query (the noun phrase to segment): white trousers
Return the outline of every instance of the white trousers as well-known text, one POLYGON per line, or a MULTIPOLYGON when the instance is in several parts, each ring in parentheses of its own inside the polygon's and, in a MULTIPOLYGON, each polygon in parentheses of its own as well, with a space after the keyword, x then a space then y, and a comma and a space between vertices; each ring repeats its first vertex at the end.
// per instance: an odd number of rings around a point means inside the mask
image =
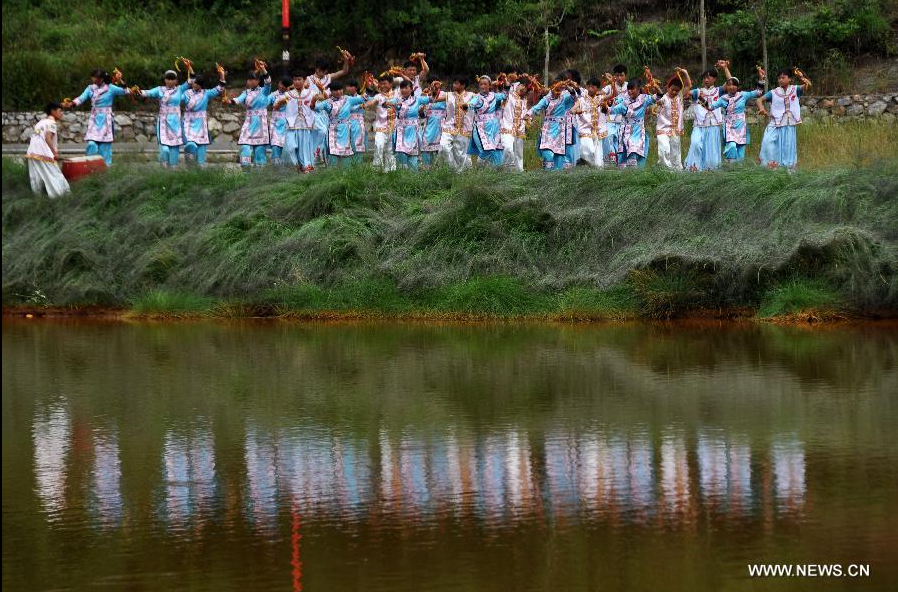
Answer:
POLYGON ((37 160, 32 158, 27 158, 30 184, 33 192, 39 196, 44 188, 51 199, 63 196, 70 191, 70 187, 61 170, 58 164, 54 163, 37 160))
POLYGON ((681 147, 681 140, 680 136, 657 135, 658 151, 658 156, 659 164, 672 170, 683 170, 681 147))
POLYGON ((385 172, 396 170, 396 163, 395 156, 392 149, 392 139, 391 134, 379 131, 375 133, 375 146, 372 165, 376 168, 380 168, 385 172))
POLYGON ((580 158, 590 165, 595 167, 602 168, 604 164, 604 155, 603 140, 590 137, 580 137, 580 146, 581 144, 580 158))
POLYGON ((524 171, 524 142, 522 138, 518 138, 511 134, 502 134, 501 137, 504 149, 503 156, 503 166, 507 168, 519 171, 524 171))
POLYGON ((459 135, 454 135, 443 132, 441 137, 440 154, 450 168, 456 171, 461 171, 471 166, 471 157, 466 153, 471 140, 470 137, 459 135))

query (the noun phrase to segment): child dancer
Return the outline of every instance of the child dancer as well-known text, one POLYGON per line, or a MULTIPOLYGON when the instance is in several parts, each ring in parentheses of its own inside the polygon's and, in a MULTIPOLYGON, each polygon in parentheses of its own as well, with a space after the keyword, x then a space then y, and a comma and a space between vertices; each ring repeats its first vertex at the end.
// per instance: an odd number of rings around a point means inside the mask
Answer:
POLYGON ((350 110, 350 140, 353 147, 354 154, 352 158, 353 163, 362 163, 363 156, 367 149, 367 137, 364 118, 364 113, 366 98, 358 94, 359 88, 359 83, 355 80, 348 80, 344 86, 345 91, 344 93, 347 98, 356 97, 362 99, 359 103, 352 106, 350 110))
POLYGON ((269 124, 269 143, 271 147, 271 156, 272 164, 277 165, 283 164, 282 156, 286 140, 287 128, 287 123, 286 112, 287 108, 286 101, 281 101, 293 84, 292 77, 284 75, 278 80, 278 87, 276 91, 271 93, 268 98, 269 104, 273 107, 270 115, 269 124))
POLYGON ((446 94, 446 115, 443 123, 440 152, 450 168, 458 172, 465 169, 471 165, 471 160, 467 153, 473 126, 473 111, 467 110, 463 107, 473 98, 473 93, 467 91, 468 79, 463 76, 455 76, 452 82, 452 92, 446 94))
POLYGON ((425 125, 421 132, 421 160, 424 167, 429 168, 434 164, 441 148, 442 128, 446 115, 447 104, 446 103, 447 93, 441 91, 441 82, 435 79, 430 86, 431 97, 435 100, 439 98, 439 102, 433 102, 425 108, 425 125))
POLYGON ((392 76, 382 75, 378 80, 378 92, 365 103, 366 108, 375 108, 374 130, 375 134, 375 150, 372 163, 375 168, 379 168, 386 172, 395 170, 396 166, 395 158, 392 149, 392 135, 395 128, 395 120, 396 114, 395 110, 384 106, 386 102, 393 100, 394 94, 392 87, 392 76))
POLYGON ((659 164, 671 170, 683 170, 681 140, 684 132, 684 104, 691 81, 686 70, 677 67, 676 75, 668 81, 665 94, 656 98, 658 106, 656 132, 658 147, 658 156, 659 164))
POLYGON ((351 115, 353 107, 364 104, 364 98, 357 95, 353 97, 344 96, 342 83, 332 82, 329 87, 330 95, 327 99, 323 93, 318 96, 315 110, 329 114, 329 124, 327 138, 328 164, 345 166, 352 163, 355 159, 355 146, 352 141, 351 128, 351 115))
POLYGON ((403 78, 411 82, 413 86, 413 93, 416 97, 421 96, 423 86, 427 78, 429 71, 429 66, 425 60, 426 54, 419 52, 412 54, 409 59, 404 65, 404 69, 403 78))
POLYGON ((201 168, 207 165, 207 147, 210 142, 208 127, 208 109, 209 101, 218 97, 224 92, 226 84, 224 68, 217 66, 219 77, 218 85, 211 89, 204 89, 204 80, 200 75, 189 81, 191 87, 183 95, 183 100, 185 107, 183 119, 183 127, 185 158, 188 162, 195 161, 201 168))
POLYGON ((51 199, 63 196, 71 190, 58 165, 59 158, 57 142, 57 122, 62 118, 62 106, 57 103, 49 103, 45 109, 46 118, 39 121, 35 126, 26 155, 30 183, 33 193, 40 195, 44 188, 51 199))
MULTIPOLYGON (((612 166, 617 166, 617 158, 619 134, 620 127, 624 121, 622 115, 610 114, 606 124, 608 131, 608 140, 605 144, 606 151, 605 158, 606 163, 612 166)), ((612 81, 601 90, 607 96, 616 96, 618 101, 622 101, 627 89, 627 67, 621 64, 617 64, 612 71, 612 81)))
POLYGON ((644 123, 646 112, 649 106, 655 103, 655 96, 644 94, 641 80, 633 79, 627 83, 627 92, 622 99, 614 104, 607 112, 624 116, 620 129, 617 160, 619 168, 644 168, 649 150, 649 138, 644 123))
POLYGON ((523 148, 526 129, 527 95, 529 91, 526 82, 517 80, 511 83, 501 116, 501 142, 504 148, 503 163, 509 169, 520 171, 524 170, 523 148))
POLYGON ((237 97, 227 102, 245 105, 246 115, 238 141, 240 148, 240 163, 242 167, 247 168, 251 166, 264 166, 266 162, 266 152, 269 141, 268 114, 268 98, 271 92, 271 78, 267 72, 267 65, 263 62, 257 61, 256 68, 247 74, 246 89, 237 97))
POLYGON ((587 81, 586 86, 587 92, 579 97, 579 103, 576 108, 577 114, 576 124, 581 146, 581 159, 591 165, 602 169, 607 154, 611 149, 611 143, 607 127, 607 115, 601 110, 608 100, 614 100, 616 93, 616 88, 610 74, 604 75, 609 82, 608 87, 611 91, 611 95, 607 96, 602 92, 599 80, 592 78, 587 81))
POLYGON ((314 170, 315 160, 314 160, 312 135, 315 122, 315 118, 312 106, 318 89, 306 88, 306 75, 304 71, 298 70, 293 72, 292 86, 274 105, 275 109, 285 106, 285 116, 287 127, 285 138, 284 150, 288 162, 300 172, 308 173, 314 170))
POLYGON ((467 154, 478 156, 478 161, 497 167, 502 165, 504 150, 501 138, 499 117, 502 103, 507 97, 506 93, 496 93, 491 91, 492 81, 489 76, 481 76, 478 80, 479 93, 472 98, 466 105, 466 109, 472 110, 474 114, 474 126, 467 154))
POLYGON ((535 114, 545 112, 537 144, 539 154, 543 162, 543 168, 547 170, 569 169, 574 165, 566 158, 567 136, 573 133, 573 129, 567 125, 567 113, 575 106, 577 99, 571 91, 572 82, 558 77, 549 92, 541 100, 528 111, 525 117, 529 122, 535 114))
MULTIPOLYGON (((694 103, 693 112, 694 118, 689 150, 686 157, 685 167, 691 171, 700 171, 716 169, 720 167, 722 150, 721 143, 722 135, 723 115, 721 109, 707 110, 702 103, 711 105, 721 96, 722 88, 716 85, 718 73, 716 69, 709 69, 702 73, 704 87, 691 90, 691 98, 694 103)), ((731 77, 728 61, 719 60, 715 66, 725 74, 726 79, 731 77)))
MULTIPOLYGON (((184 100, 186 92, 190 86, 188 81, 178 85, 178 74, 173 70, 167 70, 164 75, 164 85, 148 90, 140 90, 140 96, 144 98, 155 99, 159 101, 159 109, 156 126, 157 138, 157 143, 159 147, 159 160, 163 167, 176 167, 179 159, 180 147, 183 143, 183 132, 181 118, 181 105, 184 100)), ((188 76, 192 75, 192 70, 188 67, 188 76)))
POLYGON ((793 171, 797 165, 797 125, 801 123, 801 116, 799 99, 806 90, 811 88, 811 82, 799 68, 781 70, 778 76, 778 87, 766 93, 757 101, 760 112, 765 116, 769 115, 770 120, 764 134, 759 157, 761 164, 773 169, 781 166, 793 171), (792 85, 793 74, 799 78, 801 85, 792 85), (771 102, 769 114, 764 107, 764 100, 771 102))
POLYGON ((706 107, 710 109, 724 108, 724 157, 727 163, 735 163, 744 160, 746 146, 750 143, 750 136, 745 113, 748 102, 751 98, 761 98, 766 80, 766 73, 763 68, 757 67, 758 77, 756 90, 745 92, 739 90, 739 80, 731 76, 726 82, 724 88, 726 92, 714 103, 706 107))
POLYGON ((96 69, 91 74, 92 83, 85 88, 81 95, 73 100, 65 99, 62 103, 63 108, 67 109, 73 106, 77 107, 87 101, 91 102, 91 112, 89 117, 85 139, 87 145, 85 154, 89 156, 96 155, 102 156, 107 166, 112 166, 112 144, 114 140, 114 125, 112 107, 115 98, 130 94, 129 90, 117 84, 106 70, 96 69))
MULTIPOLYGON (((576 104, 574 108, 567 112, 565 122, 569 131, 565 134, 566 152, 565 157, 571 168, 575 167, 580 159, 581 151, 581 147, 579 135, 577 132, 577 121, 576 104)), ((581 93, 580 87, 582 80, 578 70, 572 69, 567 69, 563 71, 561 76, 565 79, 571 81, 576 84, 571 85, 570 92, 575 95, 575 100, 579 100, 581 93)))
MULTIPOLYGON (((348 74, 353 57, 347 50, 340 50, 343 62, 341 70, 328 74, 328 64, 326 60, 320 60, 315 67, 314 74, 308 78, 311 85, 318 86, 319 84, 325 88, 329 87, 330 83, 348 74)), ((326 161, 327 146, 328 116, 325 111, 316 111, 315 116, 315 127, 313 135, 313 145, 317 163, 326 161)))
POLYGON ((424 95, 417 97, 413 94, 413 84, 407 80, 403 80, 399 85, 400 97, 384 102, 385 106, 396 110, 396 125, 393 137, 393 149, 398 166, 417 171, 419 164, 420 143, 419 130, 419 114, 421 107, 431 102, 430 97, 424 95))

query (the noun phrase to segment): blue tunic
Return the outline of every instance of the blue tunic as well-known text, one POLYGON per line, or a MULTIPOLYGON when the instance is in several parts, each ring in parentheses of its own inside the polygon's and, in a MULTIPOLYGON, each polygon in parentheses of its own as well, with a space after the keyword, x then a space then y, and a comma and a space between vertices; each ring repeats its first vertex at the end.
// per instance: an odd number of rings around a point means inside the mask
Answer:
POLYGON ((531 116, 546 111, 537 141, 537 149, 546 169, 555 169, 570 168, 572 164, 567 153, 568 136, 575 131, 569 127, 566 115, 576 103, 576 98, 567 91, 564 91, 554 98, 552 93, 548 93, 535 105, 528 112, 531 116))
MULTIPOLYGON (((759 157, 761 164, 769 168, 784 167, 788 169, 794 169, 797 165, 798 158, 797 149, 797 122, 793 121, 787 114, 783 121, 778 124, 771 119, 766 128, 763 137, 759 157)), ((768 91, 763 97, 770 103, 773 99, 773 91, 768 91)), ((796 98, 803 95, 802 86, 795 86, 796 92, 796 98)))
POLYGON ((657 101, 653 95, 641 94, 634 99, 626 95, 617 103, 609 109, 610 113, 623 116, 624 118, 620 128, 618 150, 618 162, 620 167, 629 167, 633 166, 644 167, 650 146, 648 133, 645 126, 645 118, 647 109, 657 101))
POLYGON ((318 112, 323 112, 329 115, 327 146, 328 154, 332 157, 340 157, 353 156, 355 152, 351 131, 352 125, 352 113, 355 107, 364 104, 365 100, 363 96, 344 96, 339 99, 330 99, 317 103, 314 109, 318 112))
POLYGON ((504 153, 501 137, 500 113, 502 108, 502 103, 508 96, 504 93, 494 93, 490 92, 485 95, 481 93, 474 96, 468 103, 469 108, 474 110, 474 125, 468 151, 468 155, 475 155, 479 158, 497 167, 502 165, 504 153))
POLYGON ((719 99, 710 105, 712 109, 724 108, 724 157, 731 162, 744 160, 745 148, 750 142, 750 134, 745 115, 746 110, 749 100, 758 98, 762 93, 758 91, 751 91, 747 92, 738 92, 733 95, 725 94, 719 99))

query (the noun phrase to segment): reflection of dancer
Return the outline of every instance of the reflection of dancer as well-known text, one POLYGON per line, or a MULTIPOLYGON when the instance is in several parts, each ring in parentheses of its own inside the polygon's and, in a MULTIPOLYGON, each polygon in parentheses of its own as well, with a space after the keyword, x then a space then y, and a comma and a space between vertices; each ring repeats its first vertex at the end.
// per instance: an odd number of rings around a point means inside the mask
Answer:
POLYGON ((95 509, 100 525, 111 526, 118 524, 121 520, 123 512, 121 486, 121 466, 118 437, 115 431, 111 430, 106 433, 94 433, 93 495, 96 502, 95 509))
POLYGON ((70 419, 66 408, 62 405, 56 405, 43 412, 36 411, 33 426, 34 458, 34 468, 37 485, 36 491, 48 519, 54 521, 58 519, 60 513, 67 506, 65 497, 67 477, 66 465, 70 450, 70 444, 72 433, 70 419))
POLYGON ((788 441, 776 443, 771 447, 771 455, 774 468, 774 485, 778 509, 786 513, 796 512, 801 509, 804 503, 806 489, 805 476, 805 459, 803 445, 797 440, 793 439, 788 441))
POLYGON ((661 459, 661 490, 665 507, 669 511, 675 513, 685 513, 689 508, 689 469, 686 445, 682 435, 668 434, 663 436, 660 453, 661 459))

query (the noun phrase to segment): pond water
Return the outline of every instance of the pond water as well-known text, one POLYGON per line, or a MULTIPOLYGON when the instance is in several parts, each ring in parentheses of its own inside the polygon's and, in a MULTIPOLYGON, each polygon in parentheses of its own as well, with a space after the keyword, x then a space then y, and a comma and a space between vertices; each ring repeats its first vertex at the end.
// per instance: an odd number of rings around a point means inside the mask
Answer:
POLYGON ((898 573, 898 330, 875 325, 809 329, 745 324, 685 324, 563 325, 299 324, 279 322, 140 323, 3 319, 2 331, 3 589, 424 591, 897 589, 898 573), (868 565, 870 577, 751 579, 749 563, 868 565))

